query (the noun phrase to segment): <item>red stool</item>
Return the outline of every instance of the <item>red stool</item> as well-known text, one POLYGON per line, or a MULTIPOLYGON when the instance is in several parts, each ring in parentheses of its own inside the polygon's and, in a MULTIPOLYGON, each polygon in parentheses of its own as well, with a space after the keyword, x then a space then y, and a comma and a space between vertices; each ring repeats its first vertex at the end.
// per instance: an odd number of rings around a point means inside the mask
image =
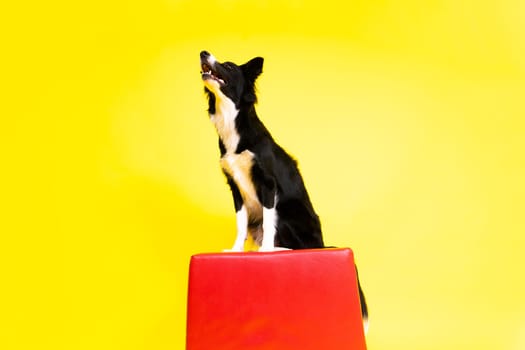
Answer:
POLYGON ((352 250, 346 249, 335 249, 295 250, 274 252, 199 254, 191 258, 189 279, 186 350, 192 350, 289 350, 293 349, 302 350, 365 350, 366 346, 361 315, 355 267, 352 250))

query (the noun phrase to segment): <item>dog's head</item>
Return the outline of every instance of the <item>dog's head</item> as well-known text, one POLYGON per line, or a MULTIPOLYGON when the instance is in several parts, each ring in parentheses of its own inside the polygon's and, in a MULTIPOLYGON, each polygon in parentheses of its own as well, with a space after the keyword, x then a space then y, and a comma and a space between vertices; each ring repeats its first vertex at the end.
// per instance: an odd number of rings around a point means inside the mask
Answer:
POLYGON ((227 62, 221 63, 216 60, 215 57, 206 51, 200 52, 202 79, 209 97, 210 107, 209 111, 212 115, 215 111, 215 104, 217 100, 221 100, 227 98, 233 102, 238 109, 242 106, 256 103, 255 85, 255 81, 262 71, 263 61, 263 57, 256 57, 242 65, 237 65, 231 62, 227 62))

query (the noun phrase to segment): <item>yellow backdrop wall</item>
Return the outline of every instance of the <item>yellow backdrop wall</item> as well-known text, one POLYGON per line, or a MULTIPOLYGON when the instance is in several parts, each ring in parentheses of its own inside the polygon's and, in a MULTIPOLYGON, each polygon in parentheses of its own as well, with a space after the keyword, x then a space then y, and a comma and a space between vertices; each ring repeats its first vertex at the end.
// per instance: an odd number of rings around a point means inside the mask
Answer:
POLYGON ((220 59, 242 62, 256 56, 265 56, 264 72, 259 81, 259 114, 278 141, 298 160, 314 205, 321 218, 327 244, 354 248, 370 306, 371 326, 368 341, 370 349, 525 349, 524 252, 525 168, 525 7, 519 0, 481 1, 272 1, 154 1, 142 2, 116 1, 8 3, 2 6, 2 123, 1 240, 2 285, 0 349, 184 349, 186 285, 189 256, 195 253, 217 251, 232 245, 235 227, 232 200, 218 165, 217 137, 206 115, 206 102, 199 74, 199 51, 206 48, 220 59))

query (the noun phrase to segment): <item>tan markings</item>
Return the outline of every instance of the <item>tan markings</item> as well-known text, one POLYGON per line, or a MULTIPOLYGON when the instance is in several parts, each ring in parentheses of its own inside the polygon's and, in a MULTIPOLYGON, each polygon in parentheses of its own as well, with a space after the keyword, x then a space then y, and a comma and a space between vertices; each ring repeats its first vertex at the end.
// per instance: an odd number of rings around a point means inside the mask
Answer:
POLYGON ((262 224, 258 224, 260 225, 250 227, 249 226, 248 231, 256 245, 260 247, 262 245, 263 233, 263 229, 262 224))
POLYGON ((222 168, 235 182, 241 194, 244 204, 246 208, 249 220, 248 231, 256 241, 260 241, 262 232, 262 227, 258 227, 262 224, 263 213, 262 206, 257 196, 256 190, 251 177, 251 169, 253 164, 254 156, 252 152, 246 150, 238 154, 227 153, 221 158, 220 163, 222 168))

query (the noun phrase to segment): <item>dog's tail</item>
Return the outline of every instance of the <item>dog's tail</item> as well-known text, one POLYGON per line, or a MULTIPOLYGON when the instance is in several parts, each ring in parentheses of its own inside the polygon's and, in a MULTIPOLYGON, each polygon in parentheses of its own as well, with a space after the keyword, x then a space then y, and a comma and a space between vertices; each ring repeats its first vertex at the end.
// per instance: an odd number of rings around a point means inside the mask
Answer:
POLYGON ((360 284, 357 266, 356 267, 356 274, 357 278, 359 295, 360 301, 362 318, 365 336, 367 334, 369 326, 369 322, 368 309, 365 297, 360 284))
MULTIPOLYGON (((360 301, 361 310, 363 326, 365 335, 367 334, 369 326, 369 318, 368 309, 365 296, 360 283, 357 265, 355 265, 357 281, 358 285, 358 289, 360 301)), ((326 246, 323 248, 335 248, 337 247, 331 246, 326 246)))

